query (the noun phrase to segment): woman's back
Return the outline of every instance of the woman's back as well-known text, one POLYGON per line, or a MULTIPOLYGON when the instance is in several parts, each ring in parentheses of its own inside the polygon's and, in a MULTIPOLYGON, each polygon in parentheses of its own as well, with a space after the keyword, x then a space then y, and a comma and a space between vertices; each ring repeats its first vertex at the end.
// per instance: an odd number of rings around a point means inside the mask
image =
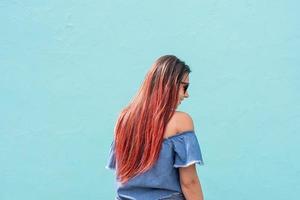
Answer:
MULTIPOLYGON (((181 178, 179 168, 185 168, 196 163, 203 164, 203 162, 200 147, 196 135, 195 135, 193 122, 190 116, 187 113, 176 111, 166 126, 164 137, 158 159, 154 165, 147 171, 132 178, 124 184, 119 183, 118 177, 116 177, 117 185, 117 199, 135 199, 139 200, 170 199, 185 199, 183 193, 181 186, 181 178)), ((107 168, 116 169, 117 163, 115 159, 114 142, 112 144, 107 168)))

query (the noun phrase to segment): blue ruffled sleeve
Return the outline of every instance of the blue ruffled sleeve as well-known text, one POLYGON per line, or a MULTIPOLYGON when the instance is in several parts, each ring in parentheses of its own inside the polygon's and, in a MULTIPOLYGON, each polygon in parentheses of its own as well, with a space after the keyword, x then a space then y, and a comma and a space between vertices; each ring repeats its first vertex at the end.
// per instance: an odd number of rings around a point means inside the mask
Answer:
POLYGON ((115 151, 114 144, 114 140, 111 144, 108 158, 107 164, 105 168, 110 169, 115 169, 116 164, 115 151))
POLYGON ((196 163, 200 165, 205 165, 204 164, 200 147, 198 140, 194 131, 187 131, 183 133, 176 135, 172 139, 172 141, 174 146, 175 156, 174 165, 172 165, 176 168, 182 167, 186 167, 196 163))

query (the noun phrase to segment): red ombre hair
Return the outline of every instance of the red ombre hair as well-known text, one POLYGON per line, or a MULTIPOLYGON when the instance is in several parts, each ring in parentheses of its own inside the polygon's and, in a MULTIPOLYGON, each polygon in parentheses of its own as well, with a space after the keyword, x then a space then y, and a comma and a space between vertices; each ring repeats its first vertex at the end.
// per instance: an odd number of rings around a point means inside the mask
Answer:
POLYGON ((189 74, 191 71, 188 65, 173 55, 166 55, 157 59, 147 73, 143 82, 137 94, 129 104, 120 113, 117 120, 114 131, 116 161, 117 175, 120 182, 125 183, 131 178, 151 168, 158 158, 162 143, 166 126, 176 109, 179 98, 178 95, 181 82, 185 74, 189 74))

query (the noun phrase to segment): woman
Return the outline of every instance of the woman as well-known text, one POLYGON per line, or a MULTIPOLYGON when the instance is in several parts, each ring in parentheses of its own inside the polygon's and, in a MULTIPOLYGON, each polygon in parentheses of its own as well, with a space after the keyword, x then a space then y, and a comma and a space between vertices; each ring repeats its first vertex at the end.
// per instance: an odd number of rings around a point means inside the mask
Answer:
POLYGON ((200 147, 194 131, 193 119, 185 112, 176 111, 176 109, 183 99, 188 97, 189 75, 191 71, 189 66, 175 56, 171 55, 166 55, 157 59, 148 72, 136 96, 120 113, 114 129, 114 139, 111 145, 107 168, 116 170, 117 191, 117 195, 116 199, 154 200, 170 199, 183 200, 203 200, 203 195, 195 164, 203 164, 200 147))

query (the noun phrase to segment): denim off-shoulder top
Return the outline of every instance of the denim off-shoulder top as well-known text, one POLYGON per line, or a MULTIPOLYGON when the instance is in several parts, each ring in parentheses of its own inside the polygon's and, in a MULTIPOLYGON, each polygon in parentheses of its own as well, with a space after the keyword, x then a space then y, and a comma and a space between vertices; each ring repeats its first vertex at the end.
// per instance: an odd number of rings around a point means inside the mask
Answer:
MULTIPOLYGON (((199 143, 194 131, 192 130, 178 133, 170 137, 164 139, 162 145, 158 159, 154 165, 147 171, 134 177, 124 184, 121 184, 116 176, 116 190, 117 194, 115 199, 126 200, 149 200, 172 199, 184 199, 181 188, 179 178, 179 172, 178 168, 188 166, 196 163, 200 165, 204 164, 199 143)), ((114 141, 111 144, 106 168, 115 170, 117 162, 115 158, 114 141)))

